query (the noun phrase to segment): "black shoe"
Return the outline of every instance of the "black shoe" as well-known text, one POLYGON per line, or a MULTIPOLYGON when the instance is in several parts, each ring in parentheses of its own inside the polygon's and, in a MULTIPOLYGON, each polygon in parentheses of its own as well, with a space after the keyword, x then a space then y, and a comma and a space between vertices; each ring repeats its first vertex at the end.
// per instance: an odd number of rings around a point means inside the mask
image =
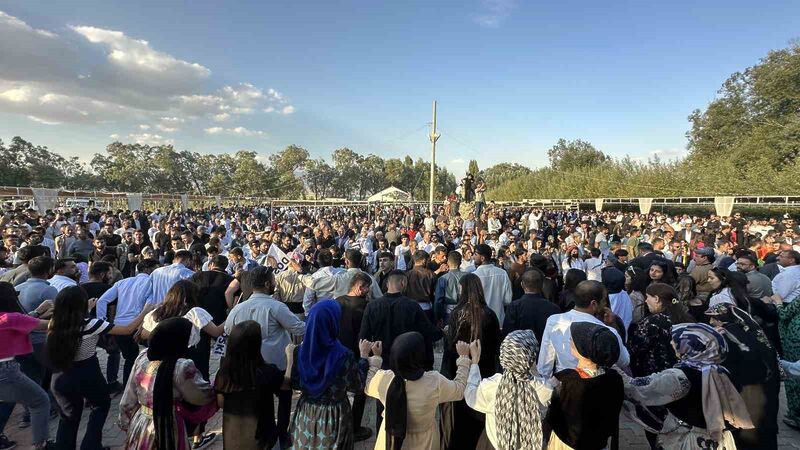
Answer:
MULTIPOLYGON (((57 447, 54 441, 47 441, 44 446, 40 447, 32 447, 36 450, 57 450, 57 447)), ((106 450, 109 447, 105 447, 106 450)))
POLYGON ((31 420, 30 416, 26 416, 24 414, 18 425, 19 429, 23 429, 27 428, 31 426, 31 420))
POLYGON ((372 435, 372 431, 370 428, 361 426, 363 427, 360 427, 354 431, 354 441, 356 442, 363 441, 369 439, 372 435))
POLYGON ((8 450, 12 449, 16 447, 16 443, 15 441, 11 441, 6 435, 2 434, 0 434, 0 450, 8 450))
POLYGON ((109 394, 112 398, 122 393, 124 388, 123 387, 119 382, 108 383, 109 394))
POLYGON ((217 435, 216 433, 210 433, 202 436, 200 440, 193 443, 192 448, 194 450, 199 450, 204 448, 210 444, 216 439, 217 435))

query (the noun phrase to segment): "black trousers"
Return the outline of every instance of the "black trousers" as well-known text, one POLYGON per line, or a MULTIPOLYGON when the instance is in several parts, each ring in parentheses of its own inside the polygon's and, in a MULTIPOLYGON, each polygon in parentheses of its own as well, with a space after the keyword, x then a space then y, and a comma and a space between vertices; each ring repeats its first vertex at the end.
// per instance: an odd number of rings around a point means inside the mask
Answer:
POLYGON ((288 427, 289 429, 292 401, 292 390, 279 390, 276 395, 278 399, 278 407, 277 430, 279 435, 284 435, 288 433, 288 427))
POLYGON ((90 413, 84 437, 81 446, 81 450, 102 450, 103 427, 110 408, 110 401, 107 383, 101 371, 98 358, 94 356, 86 360, 77 362, 67 371, 53 374, 51 389, 59 406, 61 411, 56 440, 57 447, 61 450, 75 450, 85 399, 91 404, 93 408, 90 413))
POLYGON ((140 352, 140 348, 133 338, 133 335, 126 335, 122 336, 115 336, 117 344, 124 360, 123 373, 123 386, 126 386, 135 361, 140 352))
POLYGON ((355 394, 353 403, 352 407, 353 421, 353 426, 354 432, 360 428, 363 417, 367 395, 363 392, 355 394))

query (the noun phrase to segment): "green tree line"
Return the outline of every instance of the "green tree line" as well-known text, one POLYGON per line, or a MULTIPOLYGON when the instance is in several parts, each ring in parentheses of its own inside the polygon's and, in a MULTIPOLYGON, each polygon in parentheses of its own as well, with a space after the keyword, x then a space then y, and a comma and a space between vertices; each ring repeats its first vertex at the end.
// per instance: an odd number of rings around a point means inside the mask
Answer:
MULTIPOLYGON (((0 140, 0 156, 7 166, 0 173, 0 185, 153 193, 191 193, 203 195, 240 196, 265 196, 283 198, 337 198, 362 199, 392 185, 413 194, 414 198, 425 199, 428 194, 430 164, 420 159, 415 161, 409 157, 384 159, 373 154, 365 156, 347 148, 337 149, 332 153, 331 164, 322 158, 312 159, 306 149, 292 145, 262 160, 256 152, 242 150, 232 154, 202 154, 185 150, 178 151, 171 145, 154 146, 116 142, 109 144, 103 153, 95 154, 87 165, 76 157, 66 158, 44 146, 37 146, 19 137, 15 137, 7 144, 0 140)), ((446 168, 436 166, 437 196, 442 198, 455 190, 455 178, 446 168)))

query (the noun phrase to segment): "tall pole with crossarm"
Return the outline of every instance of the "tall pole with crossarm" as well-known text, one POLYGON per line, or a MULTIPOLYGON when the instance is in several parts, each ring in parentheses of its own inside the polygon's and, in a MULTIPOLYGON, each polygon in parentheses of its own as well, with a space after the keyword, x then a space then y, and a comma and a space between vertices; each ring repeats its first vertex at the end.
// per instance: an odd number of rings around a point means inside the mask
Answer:
POLYGON ((431 133, 429 137, 432 144, 432 152, 430 169, 429 202, 429 208, 432 218, 434 215, 434 200, 435 178, 436 147, 436 143, 440 135, 436 133, 437 102, 433 101, 433 116, 431 133))

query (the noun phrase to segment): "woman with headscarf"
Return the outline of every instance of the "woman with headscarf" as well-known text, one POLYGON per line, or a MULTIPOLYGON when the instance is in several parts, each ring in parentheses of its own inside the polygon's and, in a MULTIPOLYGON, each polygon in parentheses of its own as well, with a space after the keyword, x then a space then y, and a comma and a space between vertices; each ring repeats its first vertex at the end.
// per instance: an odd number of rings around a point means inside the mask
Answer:
MULTIPOLYGON (((456 346, 459 341, 468 342, 479 341, 483 350, 483 358, 478 365, 482 377, 489 377, 497 372, 496 362, 501 339, 499 322, 494 312, 487 306, 480 278, 472 273, 463 276, 459 282, 458 304, 449 316, 444 353, 443 352, 441 372, 446 378, 453 378, 457 370, 457 357, 456 346)), ((443 404, 441 411, 442 449, 474 449, 483 431, 485 420, 483 414, 469 408, 464 400, 443 404)))
POLYGON ((728 353, 727 340, 707 324, 695 323, 674 325, 671 330, 672 345, 679 361, 674 367, 646 377, 632 379, 623 374, 626 398, 639 406, 665 406, 670 414, 662 421, 645 429, 659 433, 659 445, 666 450, 687 450, 699 448, 714 448, 728 450, 736 450, 736 444, 728 427, 751 429, 753 425, 745 404, 730 378, 730 373, 722 364, 728 353))
POLYGON ((688 274, 683 274, 678 277, 676 284, 676 290, 679 302, 686 306, 689 312, 695 320, 695 322, 702 323, 708 323, 708 319, 704 312, 708 309, 706 303, 702 298, 697 295, 696 286, 696 281, 688 274))
POLYGON ((777 419, 779 403, 780 377, 777 354, 764 332, 749 314, 733 305, 724 302, 709 309, 706 313, 710 318, 711 323, 725 338, 728 343, 729 351, 723 365, 730 373, 733 381, 741 390, 741 395, 756 429, 737 430, 733 433, 738 449, 776 449, 778 426, 777 419))
POLYGON ((565 312, 574 308, 575 300, 575 289, 580 282, 588 280, 586 272, 578 269, 569 269, 564 276, 564 288, 559 294, 559 299, 558 306, 565 312))
POLYGON ((390 370, 380 370, 382 362, 380 345, 373 346, 373 357, 369 358, 369 371, 367 376, 365 393, 385 404, 382 422, 375 445, 375 450, 399 450, 403 448, 419 450, 437 450, 441 447, 436 418, 437 406, 442 403, 462 400, 470 363, 470 345, 461 341, 455 346, 459 356, 457 363, 458 369, 454 379, 450 380, 435 371, 425 371, 425 339, 419 332, 407 332, 399 336, 393 341, 390 358, 390 370))
POLYGON ((239 450, 262 450, 271 449, 278 440, 278 432, 274 417, 274 405, 273 396, 283 383, 283 373, 274 364, 266 364, 261 354, 261 326, 256 321, 248 320, 234 326, 227 341, 226 355, 222 360, 214 381, 218 404, 224 410, 223 419, 223 429, 224 447, 239 450))
MULTIPOLYGON (((550 402, 552 387, 538 373, 536 367, 539 350, 539 344, 532 330, 515 330, 506 337, 501 344, 499 360, 504 372, 482 379, 477 362, 473 359, 464 395, 466 403, 472 408, 486 415, 485 435, 492 447, 498 450, 542 449, 542 428, 543 414, 550 402)), ((480 346, 476 356, 480 359, 480 346)))
POLYGON ((188 450, 192 448, 187 433, 185 422, 200 423, 212 417, 217 409, 213 387, 203 377, 192 361, 187 358, 188 346, 193 325, 186 318, 174 317, 159 322, 150 337, 149 348, 136 359, 132 373, 120 402, 119 425, 127 434, 125 450, 188 450))
POLYGON ((619 359, 620 347, 618 339, 607 327, 589 322, 575 322, 570 326, 571 342, 571 351, 578 361, 576 369, 565 369, 553 375, 560 383, 553 395, 546 420, 553 429, 548 446, 548 450, 564 450, 568 449, 597 450, 605 448, 609 439, 617 430, 623 398, 623 384, 619 374, 609 368, 619 359))
POLYGON ((290 428, 293 449, 353 449, 354 441, 351 407, 347 396, 347 392, 358 392, 363 390, 368 367, 369 346, 364 347, 363 342, 359 344, 360 358, 338 340, 341 317, 341 307, 335 300, 324 300, 315 304, 310 310, 306 325, 306 334, 300 347, 287 346, 287 360, 291 362, 286 372, 290 374, 293 389, 301 391, 290 428))

